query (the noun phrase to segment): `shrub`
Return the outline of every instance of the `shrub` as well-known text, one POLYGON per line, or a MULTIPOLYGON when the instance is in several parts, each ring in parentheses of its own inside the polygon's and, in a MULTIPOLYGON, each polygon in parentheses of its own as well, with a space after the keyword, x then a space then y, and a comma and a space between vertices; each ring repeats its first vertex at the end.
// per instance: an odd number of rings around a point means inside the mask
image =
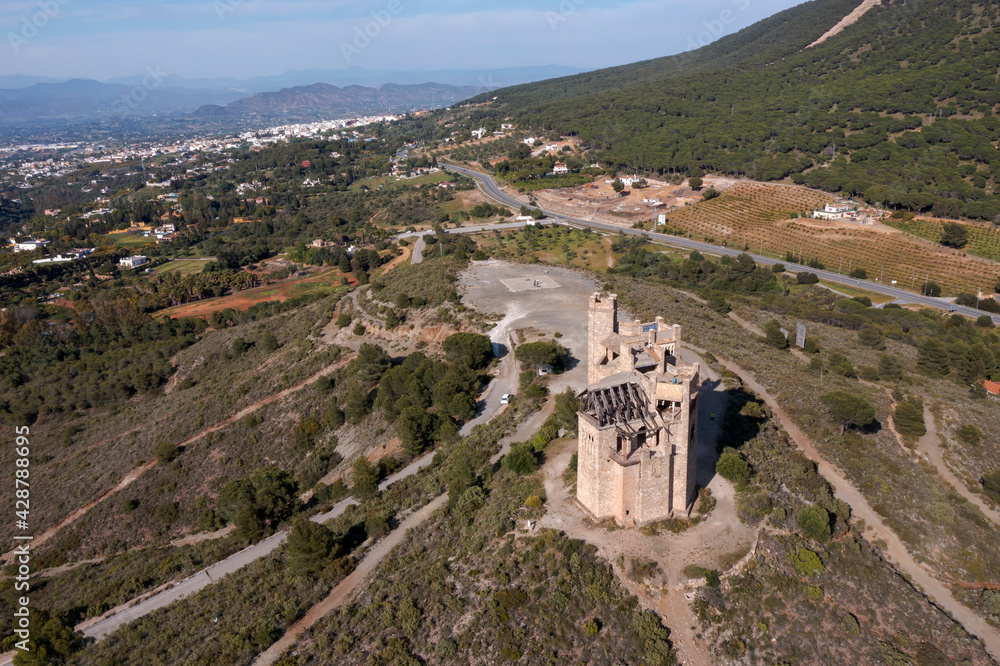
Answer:
POLYGON ((852 270, 849 274, 850 278, 861 279, 867 279, 867 271, 863 268, 857 268, 852 270))
POLYGON ((958 439, 964 444, 971 446, 976 446, 980 443, 982 436, 981 430, 976 426, 972 424, 965 424, 957 432, 958 439))
POLYGON ((252 343, 240 337, 233 340, 231 347, 232 356, 237 358, 243 355, 252 347, 252 343))
POLYGON ((718 570, 713 569, 708 571, 707 571, 705 575, 706 585, 713 588, 718 588, 721 584, 720 574, 718 570))
POLYGON ((375 495, 378 489, 377 471, 363 455, 354 461, 352 468, 353 472, 353 485, 351 491, 352 495, 361 500, 369 498, 375 495))
POLYGON ((789 347, 789 343, 781 329, 779 322, 772 320, 765 325, 764 329, 766 336, 766 342, 770 345, 778 349, 785 349, 789 347))
POLYGON ((800 573, 807 576, 821 573, 824 571, 824 567, 817 553, 800 546, 795 552, 790 555, 790 561, 794 568, 800 573))
POLYGON ((913 400, 906 400, 897 404, 895 409, 894 420, 897 431, 904 435, 920 437, 927 433, 924 418, 923 405, 913 400))
POLYGON ((351 315, 346 313, 341 313, 335 321, 335 325, 342 329, 346 327, 351 325, 353 319, 351 315))
POLYGON ((831 538, 830 515, 823 507, 815 504, 804 507, 797 513, 797 521, 798 525, 807 538, 821 542, 826 542, 831 538))
POLYGON ((731 447, 726 447, 720 457, 716 464, 716 472, 729 481, 740 487, 744 486, 750 478, 750 468, 747 462, 743 458, 739 451, 731 447))
POLYGON ((772 273, 778 274, 782 273, 787 269, 783 263, 776 263, 771 266, 772 273))
POLYGON ((856 377, 856 372, 854 367, 846 357, 839 353, 832 353, 828 360, 828 369, 835 374, 845 377, 850 378, 856 377))
POLYGON ((820 400, 828 409, 831 416, 840 426, 842 435, 846 427, 866 427, 874 421, 874 406, 863 398, 844 391, 835 391, 820 396, 820 400))
POLYGON ((168 442, 160 442, 156 447, 155 453, 157 462, 161 466, 165 466, 174 461, 179 456, 179 450, 175 445, 168 442))
POLYGON ((798 284, 807 285, 816 284, 820 281, 816 274, 809 272, 797 273, 797 280, 798 284))
POLYGON ((352 331, 354 335, 359 336, 364 335, 366 328, 361 322, 357 322, 353 327, 352 331))
POLYGON ((886 354, 880 354, 878 364, 878 372, 881 377, 891 380, 899 380, 903 375, 902 366, 900 362, 896 357, 886 354))
POLYGON ((136 509, 139 505, 139 501, 135 499, 125 499, 120 503, 120 508, 121 512, 126 514, 130 513, 136 509))
POLYGON ((442 348, 451 360, 462 364, 473 369, 478 370, 486 367, 494 355, 491 341, 487 336, 468 332, 459 332, 451 335, 443 341, 442 348))
POLYGON ((275 336, 269 332, 265 332, 261 339, 260 343, 263 350, 268 353, 276 351, 281 346, 275 336))
POLYGON ((885 348, 885 337, 880 329, 873 327, 865 327, 859 332, 858 337, 860 343, 867 347, 880 350, 885 348))
POLYGON ((293 524, 288 534, 286 545, 286 561, 289 573, 296 575, 316 576, 337 556, 339 549, 336 537, 332 531, 324 525, 318 524, 304 518, 299 518, 293 524))
POLYGON ((170 502, 168 503, 157 506, 154 512, 156 520, 166 527, 176 522, 179 516, 179 505, 175 502, 170 502))
POLYGON ((990 474, 984 475, 981 479, 981 483, 986 494, 991 497, 994 501, 1000 502, 1000 469, 990 474))
POLYGON ((540 496, 536 495, 533 495, 528 497, 525 501, 525 506, 529 508, 539 508, 543 506, 544 502, 540 496))
POLYGON ((530 444, 526 443, 519 443, 512 446, 509 453, 503 457, 503 468, 518 475, 525 475, 530 474, 536 470, 537 466, 537 461, 533 450, 530 444))

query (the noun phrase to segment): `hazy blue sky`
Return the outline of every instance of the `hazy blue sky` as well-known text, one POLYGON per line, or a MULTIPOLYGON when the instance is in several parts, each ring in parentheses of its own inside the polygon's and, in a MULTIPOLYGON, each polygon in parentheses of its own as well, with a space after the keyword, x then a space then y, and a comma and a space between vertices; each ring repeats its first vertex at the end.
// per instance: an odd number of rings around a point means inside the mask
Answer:
POLYGON ((377 0, 373 1, 319 0, 175 0, 171 2, 130 2, 119 0, 1 0, 0 5, 0 75, 76 76, 103 79, 144 73, 147 67, 186 77, 249 76, 275 74, 291 69, 362 67, 368 69, 486 68, 541 64, 557 64, 592 68, 635 61, 684 51, 737 30, 801 1, 794 0, 558 0, 487 2, 472 0, 377 0))

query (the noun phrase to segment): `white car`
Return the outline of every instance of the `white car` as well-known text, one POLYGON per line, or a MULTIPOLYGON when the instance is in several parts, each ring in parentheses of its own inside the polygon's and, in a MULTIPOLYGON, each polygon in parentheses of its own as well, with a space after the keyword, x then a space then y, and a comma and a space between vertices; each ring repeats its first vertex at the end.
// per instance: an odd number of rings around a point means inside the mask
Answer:
POLYGON ((507 393, 502 395, 501 400, 501 404, 509 404, 514 397, 514 394, 510 393, 507 393))

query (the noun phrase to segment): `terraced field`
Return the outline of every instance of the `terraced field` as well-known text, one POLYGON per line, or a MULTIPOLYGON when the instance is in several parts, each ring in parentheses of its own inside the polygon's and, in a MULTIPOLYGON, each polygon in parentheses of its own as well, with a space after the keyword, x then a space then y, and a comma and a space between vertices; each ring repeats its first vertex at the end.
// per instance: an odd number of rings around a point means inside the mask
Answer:
MULTIPOLYGON (((964 249, 968 253, 995 261, 1000 261, 1000 228, 976 224, 965 224, 968 234, 968 243, 964 249)), ((889 219, 886 223, 902 231, 937 243, 943 235, 943 220, 919 219, 908 221, 889 219)))
MULTIPOLYGON (((897 282, 897 286, 918 291, 927 278, 940 284, 946 296, 992 288, 1000 269, 996 263, 883 227, 855 226, 824 228, 800 217, 816 208, 835 199, 832 195, 797 187, 759 183, 738 183, 717 198, 667 213, 668 224, 675 234, 679 229, 693 238, 735 247, 748 246, 754 252, 779 257, 791 254, 805 261, 817 259, 828 269, 846 273, 853 268, 865 268, 870 279, 881 279, 886 283, 897 282)), ((973 243, 974 232, 970 226, 970 250, 973 243)), ((977 234, 977 242, 986 247, 987 239, 980 241, 977 234)), ((993 255, 1000 257, 1000 248, 993 255)))

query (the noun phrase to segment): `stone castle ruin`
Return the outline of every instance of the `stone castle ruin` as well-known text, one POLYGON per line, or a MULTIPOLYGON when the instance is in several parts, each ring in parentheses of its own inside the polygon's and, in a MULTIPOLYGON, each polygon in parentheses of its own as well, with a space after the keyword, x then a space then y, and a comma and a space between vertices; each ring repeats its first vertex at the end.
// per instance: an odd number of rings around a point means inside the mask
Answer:
POLYGON ((617 321, 617 295, 593 294, 589 303, 588 388, 580 394, 577 496, 580 502, 598 519, 612 517, 621 525, 642 525, 686 513, 695 498, 697 401, 699 385, 699 364, 683 365, 678 362, 681 326, 667 326, 661 316, 649 323, 617 321))

